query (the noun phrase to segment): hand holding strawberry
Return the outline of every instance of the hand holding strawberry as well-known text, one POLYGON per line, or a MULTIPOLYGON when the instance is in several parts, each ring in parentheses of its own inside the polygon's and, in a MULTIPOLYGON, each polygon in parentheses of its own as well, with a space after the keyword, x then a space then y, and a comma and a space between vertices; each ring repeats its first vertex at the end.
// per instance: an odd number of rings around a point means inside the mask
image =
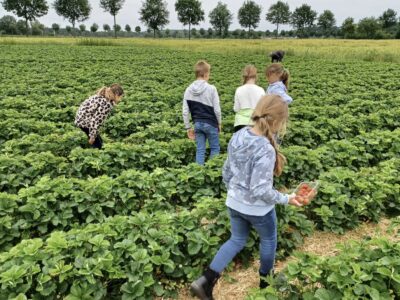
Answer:
POLYGON ((295 200, 303 205, 308 205, 311 201, 317 194, 317 192, 316 187, 312 188, 309 184, 305 183, 302 183, 298 188, 296 191, 295 196, 295 200))
POLYGON ((289 195, 289 202, 287 202, 291 205, 298 207, 302 207, 303 205, 302 203, 296 194, 292 193, 294 194, 289 195))

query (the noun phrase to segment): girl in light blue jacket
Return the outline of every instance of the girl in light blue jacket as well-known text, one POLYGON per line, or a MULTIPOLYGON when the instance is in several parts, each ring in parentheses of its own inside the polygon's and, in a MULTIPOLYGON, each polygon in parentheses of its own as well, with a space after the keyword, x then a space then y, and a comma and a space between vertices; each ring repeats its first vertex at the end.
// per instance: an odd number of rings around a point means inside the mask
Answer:
POLYGON ((252 115, 253 127, 245 127, 233 135, 228 147, 228 157, 223 168, 223 178, 228 190, 226 203, 229 211, 231 223, 231 238, 221 247, 211 263, 200 278, 193 282, 191 286, 192 293, 201 299, 212 299, 212 290, 221 273, 232 260, 243 248, 246 244, 250 230, 254 226, 260 237, 260 288, 265 288, 267 284, 264 277, 272 273, 277 245, 277 224, 275 210, 275 204, 302 206, 296 200, 294 194, 290 195, 281 193, 273 187, 274 176, 280 176, 285 164, 285 158, 280 152, 274 137, 285 128, 288 118, 288 106, 282 97, 277 95, 269 95, 261 98, 252 115))
POLYGON ((289 71, 283 67, 283 65, 279 63, 274 63, 267 67, 265 74, 268 82, 269 82, 269 86, 267 87, 266 94, 269 95, 280 95, 287 104, 291 104, 294 100, 288 94, 288 90, 290 75, 289 71))

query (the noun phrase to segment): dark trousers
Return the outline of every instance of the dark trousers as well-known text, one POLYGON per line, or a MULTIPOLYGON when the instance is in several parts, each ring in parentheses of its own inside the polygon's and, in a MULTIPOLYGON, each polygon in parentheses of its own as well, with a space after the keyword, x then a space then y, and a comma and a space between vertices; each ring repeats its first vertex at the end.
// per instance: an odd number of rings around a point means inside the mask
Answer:
MULTIPOLYGON (((102 149, 103 143, 102 139, 99 134, 98 134, 93 145, 90 146, 93 148, 102 149)), ((88 128, 84 128, 80 127, 80 129, 84 132, 85 132, 88 137, 89 138, 90 138, 89 135, 89 130, 88 128)))
POLYGON ((244 128, 248 126, 249 125, 237 125, 239 126, 235 126, 234 129, 234 133, 235 133, 244 128))

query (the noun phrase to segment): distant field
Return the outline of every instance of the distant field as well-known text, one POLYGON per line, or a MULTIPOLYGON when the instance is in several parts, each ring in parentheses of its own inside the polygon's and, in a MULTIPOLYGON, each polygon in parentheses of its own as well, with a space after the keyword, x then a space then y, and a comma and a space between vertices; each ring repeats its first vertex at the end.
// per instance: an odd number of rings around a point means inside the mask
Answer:
MULTIPOLYGON (((400 213, 400 159, 400 43, 392 41, 291 40, 172 40, 127 39, 0 38, 0 299, 119 299, 123 300, 177 297, 180 290, 198 275, 229 235, 229 224, 225 204, 226 191, 221 176, 221 168, 226 157, 227 144, 232 135, 234 116, 232 108, 235 90, 241 83, 241 70, 246 64, 253 63, 259 70, 259 85, 266 88, 265 67, 270 63, 265 54, 274 49, 288 50, 284 63, 292 75, 289 93, 293 98, 287 135, 283 138, 282 151, 289 160, 283 176, 276 179, 277 189, 292 189, 301 181, 318 179, 321 183, 318 197, 306 208, 277 207, 279 246, 277 258, 285 258, 301 245, 304 237, 317 230, 341 234, 366 222, 378 222, 382 216, 400 213), (220 95, 223 115, 222 154, 203 167, 194 164, 195 144, 186 138, 181 115, 183 92, 193 80, 193 64, 200 59, 207 59, 212 65, 211 83, 216 86, 220 95), (102 151, 88 149, 86 136, 72 124, 80 103, 100 87, 115 82, 122 83, 127 95, 111 115, 102 129, 105 146, 102 151)), ((385 270, 380 273, 380 285, 363 276, 363 285, 372 286, 384 295, 400 297, 400 284, 393 286, 399 276, 385 270)), ((371 289, 357 287, 357 280, 346 274, 346 299, 356 299, 371 289)), ((243 265, 257 256, 257 237, 252 234, 247 246, 238 258, 243 265)), ((321 265, 313 262, 302 276, 332 272, 329 265, 321 265)), ((385 249, 393 249, 381 264, 398 264, 397 246, 388 243, 385 249)), ((341 299, 342 288, 330 285, 325 299, 341 299)), ((315 277, 307 295, 318 293, 323 278, 315 277)), ((371 250, 376 249, 375 242, 370 242, 371 250)), ((348 252, 341 251, 341 260, 348 252)), ((280 293, 276 299, 286 299, 280 293)))
POLYGON ((219 40, 197 39, 189 41, 188 40, 129 38, 118 38, 117 40, 109 38, 42 38, 6 37, 0 39, 0 44, 32 44, 36 43, 51 44, 76 44, 106 46, 119 45, 152 46, 169 47, 193 51, 215 51, 228 53, 237 52, 256 54, 263 54, 269 51, 280 49, 286 50, 289 55, 307 57, 353 60, 395 62, 400 62, 400 42, 395 40, 366 40, 312 39, 302 40, 290 39, 247 40, 219 40))

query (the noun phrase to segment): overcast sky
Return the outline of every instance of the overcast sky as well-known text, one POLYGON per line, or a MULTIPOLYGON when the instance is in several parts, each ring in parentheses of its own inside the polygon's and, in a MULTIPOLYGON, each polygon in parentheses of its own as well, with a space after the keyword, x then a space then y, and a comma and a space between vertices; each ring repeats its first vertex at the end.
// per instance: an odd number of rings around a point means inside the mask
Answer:
MULTIPOLYGON (((350 16, 354 18, 356 21, 364 17, 378 16, 384 11, 389 8, 396 10, 400 16, 400 0, 286 0, 292 12, 297 7, 304 3, 308 4, 319 13, 326 9, 332 10, 336 17, 338 26, 342 23, 344 19, 350 16)), ((139 25, 144 27, 139 20, 139 10, 142 4, 142 0, 126 0, 124 6, 117 17, 117 23, 124 27, 127 23, 133 27, 139 25)), ((113 20, 110 14, 104 12, 99 6, 99 0, 89 0, 92 6, 92 10, 90 18, 84 22, 87 26, 96 23, 102 27, 103 24, 112 24, 113 20)), ((257 0, 253 0, 262 6, 262 17, 258 30, 274 29, 274 27, 265 20, 265 15, 269 7, 277 1, 257 0)), ((38 20, 48 26, 54 23, 58 23, 64 26, 69 23, 61 17, 57 15, 51 5, 49 13, 38 20)), ((244 0, 221 0, 221 2, 226 3, 234 16, 233 24, 230 29, 240 28, 237 18, 237 13, 244 0)), ((174 7, 175 0, 166 0, 170 14, 170 23, 165 27, 172 29, 182 29, 183 25, 178 22, 174 7)), ((205 22, 202 22, 197 28, 206 28, 210 27, 208 15, 211 10, 216 6, 218 0, 202 0, 202 6, 205 11, 205 22)), ((7 13, 1 6, 0 9, 0 17, 7 13)), ((53 3, 55 0, 48 0, 48 3, 53 3)))

